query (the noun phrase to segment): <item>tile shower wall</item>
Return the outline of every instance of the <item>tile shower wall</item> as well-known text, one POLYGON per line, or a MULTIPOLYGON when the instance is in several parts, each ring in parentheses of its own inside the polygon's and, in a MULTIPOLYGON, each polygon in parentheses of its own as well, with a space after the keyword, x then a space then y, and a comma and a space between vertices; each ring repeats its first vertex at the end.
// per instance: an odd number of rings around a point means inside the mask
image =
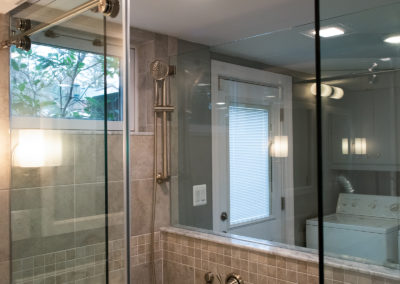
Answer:
MULTIPOLYGON (((49 282, 65 283, 73 281, 77 283, 100 283, 105 276, 105 227, 104 214, 105 210, 104 157, 104 133, 92 131, 63 131, 61 135, 63 143, 63 162, 61 166, 41 168, 13 168, 12 189, 12 198, 11 202, 13 219, 12 229, 13 235, 12 245, 13 249, 12 274, 14 283, 39 283, 44 279, 49 282)), ((122 146, 122 133, 114 132, 108 134, 109 180, 108 189, 109 219, 109 242, 110 269, 111 283, 115 283, 123 274, 124 263, 122 259, 123 229, 123 215, 122 146)))
MULTIPOLYGON (((177 42, 175 38, 138 29, 131 29, 131 36, 135 50, 137 69, 136 79, 137 85, 137 92, 135 101, 138 107, 135 119, 135 129, 130 135, 131 171, 131 276, 131 283, 150 283, 152 269, 150 263, 150 242, 152 203, 153 179, 154 137, 154 117, 153 108, 154 104, 153 81, 150 72, 150 63, 157 58, 169 63, 169 56, 176 54, 177 42)), ((170 226, 170 182, 157 187, 156 212, 155 226, 157 232, 161 226, 170 226)), ((157 283, 162 283, 162 266, 159 237, 159 232, 155 234, 156 264, 156 277, 157 283)), ((172 176, 171 181, 176 180, 176 176, 172 176)), ((176 173, 173 168, 171 173, 176 173)), ((136 114, 132 110, 130 114, 136 114)))
MULTIPOLYGON (((239 273, 243 278, 246 284, 273 284, 284 283, 315 284, 319 283, 318 268, 315 255, 300 253, 295 251, 290 251, 266 246, 261 250, 259 245, 249 243, 245 246, 243 242, 239 245, 240 241, 236 242, 228 238, 218 237, 201 233, 190 232, 186 230, 166 228, 162 230, 161 237, 163 261, 164 284, 196 284, 205 283, 204 276, 206 272, 210 271, 217 275, 221 275, 223 280, 231 272, 239 273)), ((330 284, 390 284, 399 283, 398 280, 392 280, 366 273, 357 272, 356 269, 347 269, 336 267, 332 267, 328 265, 325 269, 325 283, 330 284)), ((218 283, 216 279, 213 283, 218 283)))
MULTIPOLYGON (((7 66, 9 66, 9 57, 8 50, 2 49, 0 52, 0 66, 2 66, 0 73, 0 156, 0 235, 0 284, 8 284, 10 280, 9 277, 10 243, 9 224, 10 220, 9 209, 10 165, 10 155, 9 151, 10 147, 9 122, 9 74, 7 66)), ((8 38, 9 24, 8 16, 0 14, 0 41, 8 38)))

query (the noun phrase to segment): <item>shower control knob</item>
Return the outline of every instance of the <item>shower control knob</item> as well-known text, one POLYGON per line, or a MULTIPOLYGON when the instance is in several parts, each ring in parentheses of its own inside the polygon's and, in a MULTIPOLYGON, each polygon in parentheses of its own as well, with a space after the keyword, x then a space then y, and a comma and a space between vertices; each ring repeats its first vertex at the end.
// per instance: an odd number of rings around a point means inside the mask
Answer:
POLYGON ((242 278, 239 274, 233 273, 232 273, 227 276, 226 281, 225 283, 228 284, 244 284, 244 282, 242 278))
POLYGON ((228 214, 226 212, 222 212, 220 216, 220 218, 223 222, 224 221, 228 219, 228 214))
POLYGON ((208 283, 212 283, 214 280, 214 274, 211 272, 207 272, 204 277, 204 278, 207 284, 208 283))

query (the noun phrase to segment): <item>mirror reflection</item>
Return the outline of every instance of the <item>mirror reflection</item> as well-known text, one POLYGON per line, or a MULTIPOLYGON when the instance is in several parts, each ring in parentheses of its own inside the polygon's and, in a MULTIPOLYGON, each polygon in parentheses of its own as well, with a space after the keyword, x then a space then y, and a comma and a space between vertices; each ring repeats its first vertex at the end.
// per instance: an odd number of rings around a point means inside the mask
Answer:
MULTIPOLYGON (((177 73, 170 87, 179 112, 172 119, 178 135, 172 137, 172 150, 177 152, 177 179, 172 190, 172 217, 176 225, 206 230, 258 242, 271 242, 276 245, 314 252, 318 249, 317 161, 315 97, 316 93, 315 72, 314 26, 310 24, 209 47, 189 43, 169 61, 177 66, 177 73)), ((400 5, 394 4, 334 18, 329 18, 328 4, 323 2, 321 29, 323 166, 324 232, 326 255, 395 268, 399 265, 399 232, 398 167, 397 134, 399 99, 397 95, 398 67, 398 44, 395 37, 399 26, 393 21, 400 5), (374 24, 368 24, 371 19, 388 18, 388 22, 373 20, 374 24)))

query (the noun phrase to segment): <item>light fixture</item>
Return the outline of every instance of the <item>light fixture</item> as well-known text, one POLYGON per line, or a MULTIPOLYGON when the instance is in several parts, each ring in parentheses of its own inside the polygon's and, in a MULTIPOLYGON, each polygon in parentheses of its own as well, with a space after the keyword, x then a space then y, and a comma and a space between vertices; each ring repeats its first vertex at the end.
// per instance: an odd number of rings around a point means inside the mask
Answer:
POLYGON ((208 83, 198 83, 197 86, 202 87, 210 86, 210 84, 208 83))
POLYGON ((367 143, 366 138, 355 138, 354 141, 354 154, 359 155, 365 155, 367 152, 367 143))
MULTIPOLYGON (((344 28, 336 26, 329 26, 327 27, 322 27, 320 30, 320 37, 326 38, 340 36, 340 35, 344 35, 346 32, 344 28)), ((310 31, 306 32, 303 32, 304 35, 311 37, 315 37, 316 33, 315 29, 310 31)))
POLYGON ((342 138, 342 154, 344 155, 348 155, 349 153, 349 139, 347 138, 342 138))
POLYGON ((216 105, 225 105, 225 102, 217 102, 216 105))
MULTIPOLYGON (((321 84, 321 96, 324 97, 329 97, 332 93, 332 87, 326 84, 321 84)), ((314 95, 318 94, 317 93, 316 87, 316 83, 313 83, 311 87, 311 93, 314 95)))
MULTIPOLYGON (((328 97, 332 99, 340 99, 344 96, 344 92, 343 89, 338 87, 332 86, 325 84, 321 84, 321 97, 328 97)), ((316 96, 317 92, 316 87, 316 83, 313 83, 311 86, 310 90, 313 95, 316 96)))
POLYGON ((332 86, 333 92, 331 96, 329 97, 332 99, 340 99, 344 96, 344 92, 342 88, 332 86))
MULTIPOLYGON (((325 27, 320 29, 320 36, 324 38, 334 37, 337 36, 342 35, 346 32, 342 29, 337 27, 325 27)), ((314 34, 315 36, 315 32, 314 30, 314 34)))
POLYGON ((385 39, 384 38, 384 42, 392 44, 400 44, 400 35, 395 35, 388 37, 385 39))
POLYGON ((380 58, 381 61, 386 62, 391 61, 391 58, 387 57, 389 58, 380 58))
POLYGON ((62 140, 60 135, 58 132, 38 130, 20 130, 16 132, 15 143, 12 162, 14 167, 36 167, 59 166, 62 162, 62 140))
POLYGON ((278 158, 288 157, 288 136, 274 136, 273 138, 273 142, 271 145, 271 156, 274 157, 280 157, 278 158))

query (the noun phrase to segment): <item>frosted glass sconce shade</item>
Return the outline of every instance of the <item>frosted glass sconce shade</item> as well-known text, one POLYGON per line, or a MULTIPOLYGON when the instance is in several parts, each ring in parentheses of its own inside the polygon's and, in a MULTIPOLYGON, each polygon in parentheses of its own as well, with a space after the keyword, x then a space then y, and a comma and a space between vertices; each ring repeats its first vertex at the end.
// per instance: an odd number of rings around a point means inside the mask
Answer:
POLYGON ((272 145, 271 146, 271 156, 274 157, 288 157, 288 136, 274 136, 272 145))
POLYGON ((367 145, 366 138, 355 138, 354 143, 354 154, 359 155, 365 155, 367 152, 367 145))
POLYGON ((342 154, 344 155, 348 155, 349 153, 349 142, 348 138, 343 138, 342 141, 342 154))

